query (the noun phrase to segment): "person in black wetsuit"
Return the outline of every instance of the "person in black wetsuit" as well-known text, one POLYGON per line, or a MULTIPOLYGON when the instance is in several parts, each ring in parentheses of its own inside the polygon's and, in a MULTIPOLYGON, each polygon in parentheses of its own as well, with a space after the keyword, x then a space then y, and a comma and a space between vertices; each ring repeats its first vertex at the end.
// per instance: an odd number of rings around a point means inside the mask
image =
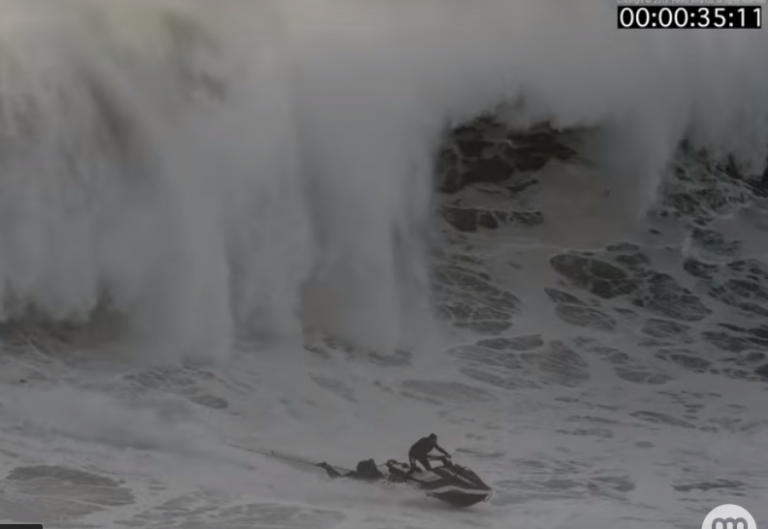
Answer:
POLYGON ((441 452, 447 457, 451 457, 449 453, 439 446, 437 442, 437 435, 433 433, 428 436, 420 439, 411 446, 408 455, 411 468, 409 472, 410 473, 420 469, 416 464, 418 461, 427 471, 432 470, 428 459, 428 455, 434 448, 441 452))
POLYGON ((379 471, 374 459, 360 461, 357 465, 356 470, 341 474, 325 462, 317 465, 325 470, 331 478, 346 477, 346 478, 359 479, 373 481, 383 478, 384 474, 379 471))

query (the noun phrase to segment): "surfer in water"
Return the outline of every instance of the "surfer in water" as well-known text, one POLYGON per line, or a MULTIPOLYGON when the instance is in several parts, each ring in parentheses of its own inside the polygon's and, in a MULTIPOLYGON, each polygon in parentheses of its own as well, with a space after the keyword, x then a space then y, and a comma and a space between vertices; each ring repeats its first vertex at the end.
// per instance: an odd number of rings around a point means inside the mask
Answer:
POLYGON ((333 478, 343 477, 355 479, 369 480, 373 481, 383 478, 384 474, 380 472, 374 460, 373 459, 369 459, 358 462, 356 470, 343 474, 342 474, 327 463, 321 463, 318 466, 326 470, 329 476, 333 478))

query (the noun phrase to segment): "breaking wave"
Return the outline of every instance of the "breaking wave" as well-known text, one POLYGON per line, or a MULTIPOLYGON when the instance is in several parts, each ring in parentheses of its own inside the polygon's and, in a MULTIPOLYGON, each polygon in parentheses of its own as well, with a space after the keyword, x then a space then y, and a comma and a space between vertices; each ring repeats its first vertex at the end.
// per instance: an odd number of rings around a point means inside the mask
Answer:
MULTIPOLYGON (((364 346, 393 348, 414 338, 429 322, 429 230, 435 196, 435 156, 451 128, 488 112, 520 130, 545 121, 555 128, 597 130, 584 153, 600 170, 603 186, 610 186, 613 220, 641 218, 653 205, 681 141, 721 158, 729 155, 746 175, 763 171, 768 143, 768 38, 764 31, 616 31, 613 1, 420 0, 416 2, 348 0, 241 1, 237 2, 72 0, 62 3, 3 0, 0 6, 0 283, 4 321, 49 320, 79 324, 115 319, 119 331, 159 354, 214 359, 226 356, 237 336, 289 336, 307 329, 322 329, 364 346)), ((587 230, 589 210, 574 225, 587 230)))

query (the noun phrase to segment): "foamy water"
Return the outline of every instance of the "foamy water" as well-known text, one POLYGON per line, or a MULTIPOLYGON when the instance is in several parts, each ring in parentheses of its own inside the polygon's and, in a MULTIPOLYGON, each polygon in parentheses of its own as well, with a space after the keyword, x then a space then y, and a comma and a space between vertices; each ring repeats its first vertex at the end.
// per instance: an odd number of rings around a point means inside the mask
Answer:
POLYGON ((766 385, 751 373, 761 365, 763 304, 761 267, 765 253, 765 206, 719 170, 677 151, 682 138, 716 158, 730 155, 746 176, 763 172, 768 144, 768 39, 764 30, 617 31, 614 3, 597 1, 379 1, 321 0, 215 2, 71 0, 65 3, 6 1, 0 3, 0 281, 5 321, 74 323, 77 339, 40 330, 15 337, 0 357, 0 410, 6 495, 0 497, 0 518, 65 527, 194 527, 198 524, 331 528, 478 527, 606 527, 697 526, 711 507, 731 501, 766 521, 765 413, 759 405, 766 385), (498 194, 499 186, 473 186, 452 197, 435 192, 435 156, 448 130, 487 111, 521 130, 545 120, 560 128, 596 128, 581 148, 582 161, 552 163, 527 177, 537 184, 524 192, 498 194), (470 511, 447 511, 405 491, 349 486, 228 445, 281 450, 350 466, 359 459, 403 457, 411 442, 431 431, 498 490, 493 502, 470 511), (544 224, 459 234, 434 212, 457 198, 476 207, 541 211, 544 224), (589 257, 617 266, 627 274, 614 296, 574 272, 589 257), (739 246, 737 251, 695 231, 697 223, 739 246), (722 268, 695 276, 686 259, 722 268), (562 255, 585 247, 597 253, 579 261, 562 255), (632 249, 604 250, 616 243, 633 243, 632 249))

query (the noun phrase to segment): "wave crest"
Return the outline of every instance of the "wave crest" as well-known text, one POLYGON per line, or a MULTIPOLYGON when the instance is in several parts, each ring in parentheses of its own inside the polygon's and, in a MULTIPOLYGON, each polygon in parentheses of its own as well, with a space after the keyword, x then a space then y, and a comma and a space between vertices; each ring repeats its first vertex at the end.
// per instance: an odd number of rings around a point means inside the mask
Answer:
POLYGON ((0 274, 5 320, 24 316, 31 307, 55 319, 83 321, 102 303, 125 317, 126 329, 161 350, 210 358, 226 354, 237 332, 291 334, 305 326, 323 328, 366 346, 394 348, 427 321, 427 268, 424 232, 429 222, 435 155, 446 130, 485 112, 494 112, 516 127, 546 120, 561 128, 600 126, 604 133, 590 152, 615 190, 614 200, 633 216, 647 209, 682 138, 719 155, 733 155, 750 172, 762 171, 768 143, 768 68, 764 32, 616 31, 614 4, 607 2, 440 2, 425 0, 407 6, 395 1, 309 0, 286 2, 107 2, 83 0, 66 4, 3 2, 0 37, 0 274))

